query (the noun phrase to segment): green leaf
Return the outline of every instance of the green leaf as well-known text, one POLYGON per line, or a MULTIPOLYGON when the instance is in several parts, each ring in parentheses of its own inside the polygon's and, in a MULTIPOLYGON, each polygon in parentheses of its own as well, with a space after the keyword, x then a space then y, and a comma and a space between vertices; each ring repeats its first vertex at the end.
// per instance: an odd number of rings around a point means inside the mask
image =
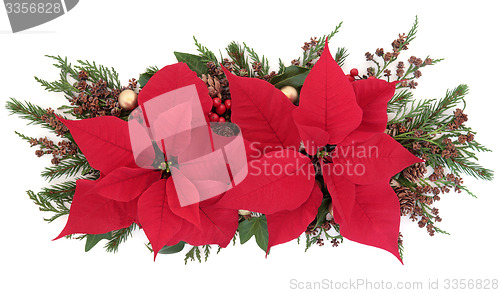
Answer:
POLYGON ((319 228, 326 220, 326 216, 329 212, 329 206, 331 202, 331 198, 329 197, 325 198, 323 198, 322 202, 319 208, 318 207, 318 212, 316 218, 316 224, 314 228, 315 230, 318 226, 319 228))
POLYGON ((174 52, 174 56, 175 55, 178 62, 181 62, 186 63, 191 70, 197 73, 198 76, 201 76, 202 74, 206 74, 208 73, 208 69, 206 65, 207 62, 200 56, 187 53, 178 52, 174 52))
POLYGON ((295 88, 298 88, 302 86, 308 74, 309 74, 310 68, 301 67, 292 65, 285 68, 283 73, 274 77, 270 81, 276 88, 280 89, 286 86, 291 86, 295 88))
POLYGON ((139 78, 137 82, 138 82, 141 88, 143 88, 149 80, 153 75, 154 74, 146 73, 142 73, 139 78))
POLYGON ((161 254, 172 254, 177 253, 183 250, 184 247, 186 243, 187 242, 181 241, 177 244, 172 246, 165 246, 161 249, 160 249, 158 253, 161 254))
POLYGON ((98 242, 104 239, 108 239, 107 240, 111 239, 112 233, 110 232, 103 234, 88 234, 86 237, 85 252, 87 252, 91 250, 98 242))
POLYGON ((252 236, 255 236, 255 240, 258 245, 262 250, 267 251, 268 241, 268 236, 267 221, 265 215, 261 215, 260 217, 253 217, 240 223, 238 229, 240 236, 240 243, 243 244, 247 242, 252 236))

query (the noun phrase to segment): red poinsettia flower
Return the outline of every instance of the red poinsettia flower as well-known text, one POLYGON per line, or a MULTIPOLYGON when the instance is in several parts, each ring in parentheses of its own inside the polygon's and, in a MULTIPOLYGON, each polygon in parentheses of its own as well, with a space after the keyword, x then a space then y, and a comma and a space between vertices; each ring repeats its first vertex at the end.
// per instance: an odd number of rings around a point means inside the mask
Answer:
MULTIPOLYGON (((134 156, 127 122, 115 117, 106 116, 91 119, 77 120, 60 119, 69 129, 74 139, 92 167, 100 172, 100 180, 78 180, 67 224, 57 239, 67 235, 79 233, 92 234, 100 234, 127 227, 134 223, 139 224, 144 230, 156 255, 164 245, 175 245, 181 240, 193 245, 217 244, 224 247, 230 242, 238 226, 238 210, 215 207, 216 197, 186 206, 181 206, 172 177, 161 170, 147 169, 137 166, 134 156)), ((138 103, 141 108, 146 102, 167 92, 190 85, 195 84, 205 118, 212 105, 206 85, 182 62, 164 68, 152 77, 140 93, 138 103)))
POLYGON ((387 122, 387 103, 394 93, 396 84, 376 79, 359 80, 351 83, 331 55, 327 44, 320 58, 308 75, 301 90, 299 107, 294 106, 281 91, 265 81, 235 76, 226 71, 230 86, 232 101, 232 121, 239 125, 245 138, 250 141, 249 174, 242 183, 226 193, 217 203, 219 207, 249 210, 266 214, 269 235, 268 248, 297 238, 315 218, 323 197, 321 190, 315 182, 315 170, 311 158, 321 166, 316 172, 321 173, 331 196, 335 220, 340 226, 340 233, 348 239, 387 250, 400 259, 398 251, 398 240, 400 216, 399 202, 389 183, 391 177, 406 167, 420 161, 392 138, 384 133, 387 122), (327 155, 323 151, 328 150, 325 146, 335 149, 327 155), (300 152, 300 141, 306 151, 300 152))

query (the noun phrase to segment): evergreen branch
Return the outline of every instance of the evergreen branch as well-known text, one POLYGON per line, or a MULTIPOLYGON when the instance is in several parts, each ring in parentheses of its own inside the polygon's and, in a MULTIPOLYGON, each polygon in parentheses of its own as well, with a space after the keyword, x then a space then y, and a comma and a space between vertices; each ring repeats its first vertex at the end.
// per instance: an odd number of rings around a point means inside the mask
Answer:
POLYGON ((264 76, 268 74, 269 74, 270 67, 269 64, 268 59, 263 55, 261 59, 258 54, 254 51, 254 49, 247 46, 245 42, 243 42, 244 47, 245 49, 248 53, 252 62, 256 63, 260 63, 262 66, 262 71, 260 72, 259 73, 260 76, 264 76))
POLYGON ((194 41, 198 51, 200 53, 199 56, 203 58, 202 62, 214 62, 215 64, 219 64, 219 62, 217 59, 217 58, 214 53, 205 47, 201 45, 198 41, 194 35, 193 37, 194 41))
POLYGON ((101 79, 107 82, 107 87, 113 88, 120 89, 121 87, 119 79, 119 75, 113 67, 109 68, 102 65, 98 65, 94 62, 90 62, 86 60, 76 60, 80 65, 74 66, 79 70, 88 72, 88 80, 96 84, 101 79))
POLYGON ((112 233, 111 239, 105 244, 105 248, 107 252, 111 252, 116 253, 118 250, 119 245, 124 242, 130 237, 132 236, 132 232, 138 227, 134 222, 131 226, 114 231, 112 233))
POLYGON ((40 211, 47 212, 51 212, 55 214, 50 218, 44 218, 45 221, 51 222, 60 217, 69 214, 69 208, 65 205, 65 201, 61 200, 51 200, 41 193, 37 194, 30 190, 27 193, 30 199, 38 206, 40 211))
POLYGON ((42 177, 46 179, 50 182, 54 179, 59 178, 64 176, 67 177, 75 176, 80 172, 84 175, 94 171, 94 169, 92 169, 84 155, 79 153, 74 156, 63 158, 58 165, 47 167, 45 169, 41 174, 42 177))
MULTIPOLYGON (((311 47, 308 51, 304 51, 302 59, 302 66, 304 66, 318 57, 318 53, 324 49, 327 40, 328 41, 329 41, 338 33, 343 22, 340 22, 335 28, 333 31, 328 34, 321 37, 318 41, 316 45, 311 47)), ((300 57, 299 60, 301 59, 300 57)))
POLYGON ((48 123, 43 118, 47 117, 47 110, 40 107, 29 102, 21 102, 13 98, 6 102, 6 107, 8 110, 10 115, 17 114, 21 119, 25 119, 30 121, 27 125, 40 125, 44 128, 54 131, 56 130, 48 123))
POLYGON ((67 57, 62 58, 61 56, 57 56, 45 55, 47 57, 52 59, 57 62, 53 64, 55 67, 60 69, 60 75, 59 73, 60 81, 48 82, 35 76, 35 80, 41 84, 44 88, 50 92, 64 92, 66 95, 66 99, 70 100, 74 93, 78 91, 75 87, 74 83, 78 78, 78 72, 72 67, 71 63, 68 62, 67 57), (72 81, 68 80, 72 77, 72 81))
POLYGON ((76 180, 70 180, 72 181, 68 181, 61 183, 53 185, 50 187, 44 187, 40 193, 39 194, 49 200, 60 200, 69 202, 73 200, 72 199, 76 189, 76 180))
POLYGON ((193 246, 186 254, 184 260, 186 265, 188 261, 189 260, 194 261, 197 259, 201 264, 201 252, 198 246, 193 246))
POLYGON ((340 67, 342 67, 344 64, 346 59, 349 55, 349 53, 347 53, 347 49, 344 47, 339 47, 335 55, 335 60, 340 67))
POLYGON ((281 59, 280 57, 279 60, 279 69, 277 75, 283 74, 285 70, 286 66, 285 65, 281 59))
POLYGON ((468 91, 468 85, 462 84, 452 90, 448 90, 444 98, 439 100, 432 105, 427 106, 422 108, 422 110, 419 114, 409 125, 409 129, 418 129, 426 126, 430 126, 443 125, 450 122, 453 118, 453 116, 448 115, 444 112, 455 107, 460 103, 464 103, 464 98, 468 91))
POLYGON ((233 40, 227 47, 226 50, 229 56, 234 62, 234 64, 235 70, 238 75, 242 75, 244 76, 241 71, 246 71, 251 78, 253 75, 248 62, 248 59, 245 53, 246 53, 245 47, 243 47, 233 40))

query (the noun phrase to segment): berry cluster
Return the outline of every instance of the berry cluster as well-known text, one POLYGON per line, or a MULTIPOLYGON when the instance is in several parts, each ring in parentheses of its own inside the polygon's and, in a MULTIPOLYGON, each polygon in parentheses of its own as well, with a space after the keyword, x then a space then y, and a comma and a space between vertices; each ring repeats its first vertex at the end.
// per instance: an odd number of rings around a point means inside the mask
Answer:
POLYGON ((226 122, 226 120, 222 115, 227 111, 231 109, 231 105, 232 105, 231 99, 226 99, 223 103, 222 101, 219 97, 215 97, 214 99, 213 97, 213 108, 211 112, 209 112, 208 116, 210 121, 213 122, 226 122))

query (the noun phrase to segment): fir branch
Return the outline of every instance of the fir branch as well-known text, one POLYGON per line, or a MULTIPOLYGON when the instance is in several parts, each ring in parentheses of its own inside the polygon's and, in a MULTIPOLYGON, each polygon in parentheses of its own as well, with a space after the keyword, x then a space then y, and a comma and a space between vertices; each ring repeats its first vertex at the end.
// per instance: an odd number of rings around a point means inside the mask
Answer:
POLYGON ((46 187, 42 188, 42 191, 38 194, 43 196, 49 200, 60 200, 68 202, 71 202, 76 189, 76 180, 73 180, 53 185, 50 187, 46 187))
POLYGON ((214 53, 205 47, 201 45, 198 41, 194 35, 193 37, 194 41, 198 51, 200 53, 199 56, 203 58, 202 62, 214 62, 215 64, 219 64, 219 62, 217 59, 217 58, 214 53))
POLYGON ((51 212, 55 214, 49 218, 44 218, 45 221, 51 222, 60 217, 69 214, 69 208, 65 205, 65 201, 61 200, 52 200, 48 198, 42 193, 35 194, 33 191, 29 190, 27 193, 30 199, 38 206, 40 211, 47 212, 51 212))
POLYGON ((283 74, 285 70, 286 66, 285 65, 281 59, 280 57, 279 60, 279 69, 277 75, 283 74))
POLYGON ((259 75, 262 76, 269 74, 270 67, 269 64, 268 60, 263 54, 261 58, 260 58, 258 54, 254 51, 254 49, 247 46, 245 42, 243 42, 244 47, 249 56, 253 63, 260 63, 262 66, 262 71, 259 72, 259 75))
POLYGON ((70 100, 74 93, 78 91, 75 87, 74 83, 78 78, 78 72, 72 67, 71 63, 68 62, 67 57, 62 58, 61 56, 44 55, 47 57, 52 59, 56 61, 53 65, 61 70, 59 76, 60 80, 51 82, 35 77, 35 80, 41 84, 47 91, 52 92, 62 92, 66 94, 66 99, 70 100))
POLYGON ((145 71, 143 72, 148 75, 152 75, 156 74, 159 70, 160 69, 156 66, 151 66, 147 67, 145 71))
POLYGON ((45 169, 41 174, 41 176, 49 181, 49 182, 57 178, 74 176, 80 173, 84 175, 94 171, 94 169, 92 169, 84 155, 79 153, 78 155, 63 158, 58 165, 47 167, 45 169))
MULTIPOLYGON (((432 60, 430 64, 423 63, 423 64, 419 66, 415 66, 414 64, 410 64, 410 65, 405 72, 406 73, 402 76, 397 78, 397 80, 407 80, 407 81, 415 79, 415 76, 409 77, 409 75, 414 73, 418 70, 427 66, 430 66, 435 65, 440 62, 444 60, 444 58, 440 58, 438 59, 431 59, 432 60)), ((396 89, 403 88, 403 86, 400 82, 396 87, 396 89)), ((425 60, 429 60, 429 56, 428 55, 425 59, 425 60)))
POLYGON ((484 167, 468 158, 464 157, 450 158, 446 159, 436 155, 435 159, 442 164, 446 165, 450 170, 451 172, 460 174, 463 173, 471 176, 477 179, 481 179, 490 181, 493 180, 493 171, 484 167))
MULTIPOLYGON (((304 51, 302 59, 302 66, 306 66, 309 62, 311 62, 318 57, 318 53, 324 49, 327 40, 330 41, 333 37, 335 35, 338 33, 343 22, 340 22, 335 28, 333 31, 328 34, 321 37, 316 45, 311 47, 308 51, 304 51)), ((299 62, 300 60, 302 58, 299 58, 299 62)))
POLYGON ((189 260, 194 261, 197 259, 201 264, 201 252, 198 246, 193 246, 186 254, 184 260, 186 265, 188 261, 189 260))
POLYGON ((391 56, 391 57, 387 62, 384 58, 384 62, 382 66, 377 61, 373 59, 372 61, 376 64, 377 68, 377 72, 375 73, 375 77, 380 78, 389 65, 396 61, 398 57, 400 52, 406 48, 409 44, 409 43, 415 39, 418 27, 418 17, 416 16, 413 24, 407 35, 403 42, 400 43, 399 46, 394 52, 391 56))
POLYGON ((88 74, 88 80, 91 82, 96 83, 101 79, 107 82, 107 85, 109 88, 120 89, 121 87, 118 74, 114 68, 112 67, 109 68, 102 65, 99 65, 94 62, 90 62, 86 60, 76 60, 80 65, 75 66, 75 68, 81 71, 86 71, 88 74))
POLYGON ((253 76, 250 67, 248 60, 248 58, 245 53, 246 53, 245 47, 242 47, 241 45, 234 41, 233 41, 227 46, 226 50, 229 56, 234 62, 234 66, 236 73, 237 74, 241 76, 245 76, 245 71, 251 77, 253 76))
POLYGON ((464 97, 468 94, 468 85, 462 84, 451 90, 447 90, 445 97, 437 101, 432 105, 427 106, 422 108, 422 110, 419 114, 408 126, 409 129, 419 129, 425 127, 442 126, 450 122, 453 118, 453 116, 447 115, 446 111, 456 107, 460 103, 465 103, 464 97))
POLYGON ((347 49, 344 47, 339 47, 335 55, 335 60, 340 67, 342 67, 344 64, 346 59, 349 55, 349 53, 347 53, 347 49))
POLYGON ((48 123, 42 118, 47 117, 47 110, 40 107, 27 101, 23 103, 13 98, 6 102, 6 107, 8 110, 10 115, 16 114, 22 119, 29 120, 28 125, 40 125, 44 128, 48 129, 52 131, 56 130, 48 123))
POLYGON ((138 225, 134 223, 131 226, 114 231, 112 233, 111 239, 105 244, 105 248, 107 252, 111 252, 116 253, 118 250, 120 244, 124 242, 130 237, 132 236, 132 232, 137 229, 138 225))

